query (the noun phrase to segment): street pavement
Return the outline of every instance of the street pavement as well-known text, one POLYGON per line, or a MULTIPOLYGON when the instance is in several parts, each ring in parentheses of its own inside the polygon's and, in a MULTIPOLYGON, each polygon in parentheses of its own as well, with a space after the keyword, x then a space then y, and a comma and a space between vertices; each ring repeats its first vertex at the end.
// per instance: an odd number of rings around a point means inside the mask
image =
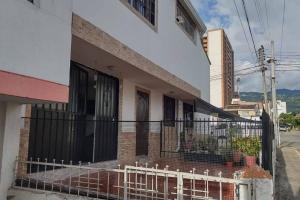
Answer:
POLYGON ((281 133, 281 147, 277 151, 277 159, 276 180, 276 200, 300 200, 300 131, 292 131, 288 132, 281 133))

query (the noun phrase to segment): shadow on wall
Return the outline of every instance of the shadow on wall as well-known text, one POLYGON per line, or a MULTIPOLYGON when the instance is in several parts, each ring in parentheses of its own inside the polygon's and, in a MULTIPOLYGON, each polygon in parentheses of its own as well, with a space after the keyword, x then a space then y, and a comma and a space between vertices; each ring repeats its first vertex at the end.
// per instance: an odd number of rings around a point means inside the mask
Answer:
MULTIPOLYGON (((275 190, 276 200, 300 200, 300 188, 299 190, 295 197, 290 183, 288 179, 287 172, 287 167, 284 159, 283 154, 281 149, 278 149, 277 152, 277 158, 278 164, 277 162, 276 177, 276 181, 275 190)), ((287 144, 283 146, 289 146, 289 144, 287 144)))

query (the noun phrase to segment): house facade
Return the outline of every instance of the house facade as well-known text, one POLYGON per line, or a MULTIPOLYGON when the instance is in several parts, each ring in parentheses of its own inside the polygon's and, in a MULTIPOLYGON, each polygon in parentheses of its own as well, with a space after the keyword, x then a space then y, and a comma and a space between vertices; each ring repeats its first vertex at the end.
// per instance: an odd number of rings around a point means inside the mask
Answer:
POLYGON ((19 153, 20 133, 20 128, 24 126, 24 122, 25 110, 22 104, 29 103, 41 103, 52 102, 67 103, 69 94, 69 72, 70 68, 71 34, 72 4, 71 0, 61 1, 46 1, 48 0, 35 1, 5 0, 1 1, 0 12, 0 24, 1 28, 0 39, 0 138, 0 199, 6 199, 7 190, 12 185, 15 166, 15 160, 19 153))
POLYGON ((140 156, 149 160, 159 156, 160 136, 158 132, 161 120, 173 120, 193 117, 194 101, 201 98, 206 101, 210 100, 209 62, 202 47, 201 39, 206 29, 189 0, 177 0, 160 1, 156 0, 138 1, 133 0, 101 1, 93 0, 88 3, 81 0, 52 1, 44 0, 5 0, 0 6, 0 24, 3 29, 0 34, 0 99, 1 119, 0 162, 1 170, 0 179, 1 195, 6 196, 6 191, 12 185, 14 164, 16 156, 26 160, 30 158, 45 160, 58 159, 69 161, 97 162, 115 160, 121 163, 133 162, 140 156), (143 123, 151 120, 154 123, 143 123))

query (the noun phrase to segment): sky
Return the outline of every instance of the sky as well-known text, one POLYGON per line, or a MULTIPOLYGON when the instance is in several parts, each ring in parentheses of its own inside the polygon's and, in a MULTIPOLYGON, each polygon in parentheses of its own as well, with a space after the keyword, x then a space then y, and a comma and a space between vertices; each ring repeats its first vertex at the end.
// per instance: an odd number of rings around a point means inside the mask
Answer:
MULTIPOLYGON (((275 55, 278 63, 300 63, 300 0, 286 0, 285 9, 283 35, 282 30, 284 0, 244 0, 249 18, 250 25, 253 32, 254 43, 257 50, 262 44, 265 48, 267 58, 271 55, 271 48, 270 41, 274 39, 275 47, 275 55)), ((233 47, 235 59, 235 71, 242 69, 252 67, 252 69, 236 72, 237 76, 235 78, 240 78, 240 90, 247 92, 251 91, 262 92, 262 77, 261 72, 251 72, 256 70, 257 63, 253 45, 250 36, 244 11, 242 5, 242 0, 235 0, 248 40, 249 46, 248 45, 235 7, 234 0, 190 0, 205 23, 208 29, 219 28, 223 27, 233 47)), ((297 89, 300 90, 300 69, 298 66, 297 71, 276 71, 277 88, 297 89)), ((275 66, 279 70, 291 69, 291 66, 275 66)), ((266 71, 268 82, 268 88, 270 88, 270 70, 266 71)))

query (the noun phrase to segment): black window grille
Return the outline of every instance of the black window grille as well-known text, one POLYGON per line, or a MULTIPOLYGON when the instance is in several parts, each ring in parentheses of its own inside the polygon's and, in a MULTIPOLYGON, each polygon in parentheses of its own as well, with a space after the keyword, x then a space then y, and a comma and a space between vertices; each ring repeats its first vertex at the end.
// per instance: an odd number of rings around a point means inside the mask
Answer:
POLYGON ((183 110, 184 118, 185 124, 184 122, 184 127, 191 128, 193 127, 194 113, 194 109, 193 105, 185 103, 183 103, 183 110))
POLYGON ((185 31, 194 41, 195 38, 195 34, 196 26, 193 20, 188 13, 181 3, 177 0, 177 14, 176 19, 178 23, 185 31))
POLYGON ((173 126, 175 125, 174 120, 175 122, 175 99, 167 96, 164 96, 164 117, 165 125, 168 126, 173 126))
POLYGON ((153 25, 156 25, 155 19, 156 11, 156 0, 128 0, 128 4, 131 6, 138 12, 148 21, 153 25))

